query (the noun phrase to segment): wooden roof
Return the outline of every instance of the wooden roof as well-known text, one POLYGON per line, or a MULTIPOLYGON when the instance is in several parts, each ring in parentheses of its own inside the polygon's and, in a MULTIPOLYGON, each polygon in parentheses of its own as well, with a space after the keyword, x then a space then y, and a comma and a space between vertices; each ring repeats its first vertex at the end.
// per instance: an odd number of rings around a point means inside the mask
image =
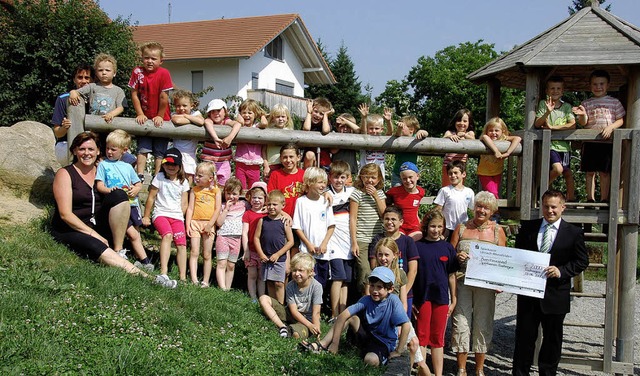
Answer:
POLYGON ((164 45, 165 61, 179 61, 203 59, 247 59, 260 51, 269 43, 279 35, 284 36, 300 59, 305 73, 305 83, 314 84, 328 84, 336 82, 327 64, 308 31, 298 14, 283 14, 276 15, 163 24, 137 26, 134 30, 133 36, 135 43, 143 43, 147 41, 158 41, 164 45))
POLYGON ((502 86, 517 88, 525 88, 527 66, 547 68, 547 76, 558 75, 565 77, 565 90, 588 90, 588 78, 591 71, 597 68, 606 68, 611 75, 611 90, 615 91, 620 86, 626 82, 626 65, 636 64, 640 63, 640 29, 625 21, 598 7, 586 7, 565 20, 470 74, 467 78, 475 82, 483 82, 493 78, 500 80, 502 86))

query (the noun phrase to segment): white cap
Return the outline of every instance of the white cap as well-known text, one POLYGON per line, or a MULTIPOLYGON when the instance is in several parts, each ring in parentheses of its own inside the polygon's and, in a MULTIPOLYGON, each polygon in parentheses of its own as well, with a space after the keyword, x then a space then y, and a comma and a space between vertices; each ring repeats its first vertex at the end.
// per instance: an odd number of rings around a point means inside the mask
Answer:
POLYGON ((212 99, 208 104, 206 112, 208 113, 211 111, 215 110, 219 110, 223 108, 226 110, 227 108, 226 104, 223 100, 219 99, 212 99))

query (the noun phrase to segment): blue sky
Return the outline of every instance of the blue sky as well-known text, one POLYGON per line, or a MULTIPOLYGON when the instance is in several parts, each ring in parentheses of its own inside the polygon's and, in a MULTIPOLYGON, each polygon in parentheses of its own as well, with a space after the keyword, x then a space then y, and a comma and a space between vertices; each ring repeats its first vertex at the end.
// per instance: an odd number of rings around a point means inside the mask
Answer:
MULTIPOLYGON (((237 2, 214 0, 102 0, 99 5, 112 17, 123 16, 140 25, 168 23, 168 4, 171 3, 171 22, 179 22, 288 13, 299 13, 314 40, 320 39, 330 54, 334 54, 342 43, 346 45, 362 85, 372 84, 374 96, 383 91, 387 80, 401 80, 416 63, 420 56, 433 56, 435 52, 451 45, 482 39, 486 42, 493 43, 498 51, 510 50, 514 45, 523 43, 568 17, 567 7, 571 4, 571 0, 486 0, 482 1, 462 0, 398 0, 394 1, 370 0, 307 0, 303 1, 283 0, 246 0, 237 2)), ((612 14, 640 27, 640 0, 609 0, 606 4, 612 3, 612 14)))

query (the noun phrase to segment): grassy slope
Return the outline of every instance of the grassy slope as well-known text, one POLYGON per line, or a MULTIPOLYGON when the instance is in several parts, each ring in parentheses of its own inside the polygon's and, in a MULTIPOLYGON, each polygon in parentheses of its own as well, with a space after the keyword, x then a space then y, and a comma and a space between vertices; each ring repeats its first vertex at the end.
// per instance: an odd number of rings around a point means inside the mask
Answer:
POLYGON ((180 286, 175 290, 166 290, 143 278, 128 276, 122 271, 103 267, 81 259, 53 241, 39 223, 26 226, 2 226, 0 232, 0 374, 160 374, 281 375, 380 374, 380 370, 366 369, 353 351, 341 356, 300 354, 296 349, 296 341, 279 338, 275 329, 259 312, 259 308, 240 292, 223 292, 215 288, 203 289, 191 286, 180 286))

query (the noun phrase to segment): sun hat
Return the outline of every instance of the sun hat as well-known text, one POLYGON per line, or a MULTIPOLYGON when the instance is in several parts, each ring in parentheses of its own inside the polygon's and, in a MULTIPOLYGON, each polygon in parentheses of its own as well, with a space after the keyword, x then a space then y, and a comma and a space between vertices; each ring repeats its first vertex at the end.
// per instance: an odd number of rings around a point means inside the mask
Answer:
POLYGON ((227 108, 226 104, 223 100, 219 99, 213 99, 208 103, 206 112, 208 113, 211 111, 215 110, 219 110, 223 108, 226 110, 227 108))

